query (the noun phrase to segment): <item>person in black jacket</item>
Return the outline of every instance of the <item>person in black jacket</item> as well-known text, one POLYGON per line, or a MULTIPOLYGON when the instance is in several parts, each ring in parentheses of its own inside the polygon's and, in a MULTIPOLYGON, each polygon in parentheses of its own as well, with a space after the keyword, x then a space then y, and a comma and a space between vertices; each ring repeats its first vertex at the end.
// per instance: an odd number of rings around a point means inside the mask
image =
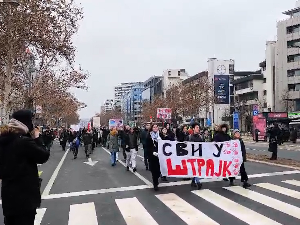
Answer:
POLYGON ((184 127, 180 130, 179 130, 177 138, 177 141, 182 142, 188 141, 189 139, 189 135, 187 126, 182 126, 184 127))
MULTIPOLYGON (((217 131, 213 138, 213 141, 216 142, 221 142, 230 141, 231 139, 230 135, 228 134, 229 128, 227 124, 223 124, 219 126, 217 131)), ((235 178, 233 177, 229 177, 230 185, 234 185, 234 183, 233 183, 235 178)), ((225 181, 228 181, 228 179, 226 178, 222 179, 225 181)))
POLYGON ((36 210, 41 205, 40 182, 38 171, 37 164, 43 164, 49 159, 50 153, 46 149, 39 135, 39 130, 34 128, 32 122, 32 113, 28 110, 20 110, 12 114, 12 120, 6 125, 0 128, 0 179, 2 179, 1 187, 2 205, 5 225, 34 225, 36 210))
POLYGON ((153 184, 155 192, 156 191, 158 191, 159 178, 161 174, 160 170, 160 166, 158 156, 158 141, 161 140, 159 132, 158 125, 157 124, 153 124, 151 127, 150 131, 147 136, 146 143, 148 151, 149 157, 149 165, 152 176, 153 184))
POLYGON ((127 136, 126 137, 126 142, 125 140, 126 148, 126 167, 127 171, 129 171, 129 167, 131 163, 131 165, 134 173, 137 170, 136 165, 136 159, 138 148, 138 138, 136 133, 135 133, 133 128, 130 128, 130 130, 127 136))
POLYGON ((281 130, 279 129, 278 124, 274 124, 274 127, 273 127, 268 130, 269 136, 269 151, 272 152, 272 156, 271 156, 270 160, 277 160, 278 145, 280 141, 279 138, 281 134, 281 130))
POLYGON ((143 146, 144 154, 144 163, 147 171, 148 169, 149 171, 149 159, 147 147, 146 142, 149 131, 151 127, 150 123, 148 123, 145 125, 145 129, 140 132, 140 140, 143 146))
POLYGON ((242 155, 243 159, 243 163, 241 165, 240 170, 241 178, 241 182, 243 182, 243 186, 244 188, 248 188, 252 185, 248 183, 248 179, 247 172, 246 172, 244 163, 245 163, 247 159, 246 158, 246 150, 245 145, 242 139, 241 140, 240 131, 238 130, 234 130, 233 133, 233 139, 239 140, 240 142, 242 155))
MULTIPOLYGON (((200 132, 200 127, 198 123, 193 123, 192 126, 193 132, 194 133, 189 136, 189 141, 192 142, 204 142, 202 138, 202 136, 200 132)), ((192 179, 191 186, 193 187, 197 187, 198 190, 202 188, 202 183, 200 181, 199 177, 195 177, 192 179)))

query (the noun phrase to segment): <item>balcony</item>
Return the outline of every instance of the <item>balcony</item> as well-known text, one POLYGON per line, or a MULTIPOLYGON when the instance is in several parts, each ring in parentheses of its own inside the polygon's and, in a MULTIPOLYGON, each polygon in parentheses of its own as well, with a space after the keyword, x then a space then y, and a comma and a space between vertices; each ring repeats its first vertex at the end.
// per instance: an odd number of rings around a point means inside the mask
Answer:
POLYGON ((300 91, 289 91, 288 94, 287 99, 290 100, 300 99, 300 91))
POLYGON ((299 84, 300 82, 300 76, 291 76, 293 77, 288 77, 288 84, 299 84))
POLYGON ((240 90, 236 90, 235 92, 235 95, 243 95, 244 94, 253 92, 258 91, 257 88, 251 87, 243 89, 240 90))
POLYGON ((298 61, 296 62, 291 62, 287 63, 287 70, 293 70, 300 69, 300 62, 298 61))

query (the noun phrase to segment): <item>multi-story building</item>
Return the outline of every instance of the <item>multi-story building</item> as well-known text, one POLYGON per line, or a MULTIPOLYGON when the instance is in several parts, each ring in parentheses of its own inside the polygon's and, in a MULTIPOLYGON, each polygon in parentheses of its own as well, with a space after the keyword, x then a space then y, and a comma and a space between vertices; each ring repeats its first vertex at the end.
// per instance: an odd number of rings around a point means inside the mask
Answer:
POLYGON ((122 83, 114 88, 114 106, 116 110, 120 109, 121 108, 121 104, 122 96, 127 93, 131 90, 133 86, 137 85, 141 85, 143 83, 141 82, 130 82, 126 83, 122 83))
POLYGON ((166 95, 166 91, 174 85, 176 85, 180 83, 184 80, 188 78, 189 77, 185 69, 170 69, 164 71, 162 77, 162 92, 165 97, 166 95))
POLYGON ((274 98, 275 102, 275 111, 283 111, 300 110, 300 1, 297 1, 295 8, 282 13, 289 16, 289 18, 285 20, 279 21, 277 24, 277 35, 276 52, 275 59, 276 63, 275 68, 275 94, 274 98))
POLYGON ((144 89, 142 92, 142 100, 145 101, 149 101, 151 102, 153 100, 154 96, 161 96, 163 92, 163 81, 162 83, 163 77, 161 76, 152 76, 144 82, 144 89))
POLYGON ((114 100, 112 99, 107 99, 104 104, 104 110, 106 111, 110 111, 114 109, 114 100))
POLYGON ((125 116, 125 120, 128 124, 129 121, 135 121, 135 122, 139 121, 141 117, 142 103, 142 92, 144 88, 143 83, 139 83, 134 86, 128 92, 122 96, 121 105, 121 110, 124 116, 125 116))

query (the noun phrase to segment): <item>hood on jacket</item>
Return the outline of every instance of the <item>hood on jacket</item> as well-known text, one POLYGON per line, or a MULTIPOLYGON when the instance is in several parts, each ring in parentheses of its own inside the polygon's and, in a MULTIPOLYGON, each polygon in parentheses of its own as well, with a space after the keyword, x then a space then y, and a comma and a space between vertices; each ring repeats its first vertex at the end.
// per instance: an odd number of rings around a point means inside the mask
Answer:
POLYGON ((0 145, 4 146, 14 141, 17 136, 28 134, 29 128, 28 130, 27 126, 22 123, 21 122, 14 119, 12 119, 8 124, 0 127, 0 145))
POLYGON ((219 126, 219 130, 217 131, 222 132, 222 128, 226 127, 224 128, 226 128, 226 132, 224 133, 228 133, 229 129, 229 128, 228 124, 222 124, 219 126))

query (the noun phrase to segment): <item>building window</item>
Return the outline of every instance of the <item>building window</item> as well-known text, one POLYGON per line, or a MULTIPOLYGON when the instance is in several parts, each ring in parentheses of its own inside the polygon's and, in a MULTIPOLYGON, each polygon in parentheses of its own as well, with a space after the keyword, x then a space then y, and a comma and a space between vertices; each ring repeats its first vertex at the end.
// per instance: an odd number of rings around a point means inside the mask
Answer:
POLYGON ((171 71, 168 71, 168 76, 171 76, 171 71))
POLYGON ((290 77, 296 76, 300 76, 300 69, 295 69, 297 70, 288 70, 287 72, 287 76, 290 77))
POLYGON ((178 76, 181 76, 181 71, 178 71, 178 76))
POLYGON ((300 25, 296 25, 294 26, 290 26, 286 28, 287 32, 287 34, 296 33, 300 31, 300 25))
POLYGON ((264 90, 263 93, 263 95, 267 95, 267 90, 264 90))
POLYGON ((300 91, 300 84, 298 83, 299 84, 295 84, 295 91, 300 91))
POLYGON ((287 56, 287 62, 299 62, 300 60, 300 54, 295 54, 297 55, 291 55, 287 56))
POLYGON ((295 84, 288 84, 288 90, 290 91, 294 91, 295 89, 295 84))
POLYGON ((264 78, 263 81, 263 83, 266 83, 266 78, 264 78))
POLYGON ((292 40, 287 42, 287 47, 290 48, 296 47, 300 47, 300 39, 295 39, 297 40, 292 40))

